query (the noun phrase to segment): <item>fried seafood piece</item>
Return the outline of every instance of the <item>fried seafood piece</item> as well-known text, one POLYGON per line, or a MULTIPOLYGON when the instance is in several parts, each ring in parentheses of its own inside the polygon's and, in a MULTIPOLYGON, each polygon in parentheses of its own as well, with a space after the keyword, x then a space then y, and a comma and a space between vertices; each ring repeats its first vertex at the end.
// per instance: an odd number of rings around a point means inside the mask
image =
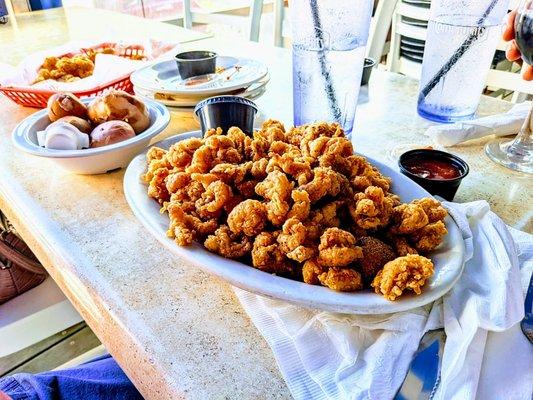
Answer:
POLYGON ((391 261, 384 265, 383 269, 378 272, 372 283, 376 293, 381 294, 387 299, 393 301, 399 297, 406 290, 410 290, 419 295, 427 279, 433 275, 434 271, 434 266, 430 259, 424 257, 419 255, 406 255, 408 256, 399 257, 391 261))
POLYGON ((242 233, 247 236, 257 236, 264 228, 267 221, 267 209, 265 204, 257 200, 249 199, 243 201, 235 206, 228 216, 227 221, 229 227, 233 233, 238 234, 242 233))
POLYGON ((362 156, 353 155, 349 158, 351 174, 349 175, 352 186, 355 191, 363 191, 370 186, 379 186, 386 194, 390 189, 391 179, 381 174, 377 168, 372 165, 362 156))
POLYGON ((323 273, 317 277, 322 285, 334 290, 344 292, 350 292, 360 290, 363 288, 363 284, 361 274, 355 270, 347 268, 337 268, 333 267, 328 269, 326 273, 323 273))
POLYGON ((234 259, 243 257, 251 252, 252 246, 251 238, 244 235, 234 234, 227 225, 221 225, 214 233, 213 235, 209 235, 204 242, 204 245, 208 250, 221 255, 224 257, 234 259))
POLYGON ((423 227, 429 223, 429 219, 422 206, 414 203, 405 203, 394 208, 393 213, 393 225, 390 231, 394 234, 410 234, 423 227))
MULTIPOLYGON (((157 200, 161 204, 162 204, 170 199, 170 195, 165 185, 165 181, 170 171, 166 168, 159 168, 150 174, 151 178, 148 185, 148 196, 149 196, 157 200)), ((145 175, 146 180, 148 175, 145 175)))
POLYGON ((251 198, 256 197, 256 193, 255 189, 257 185, 260 181, 255 179, 251 179, 249 180, 244 180, 244 181, 240 183, 235 185, 235 186, 241 195, 245 198, 251 198))
POLYGON ((289 260, 282 251, 279 244, 277 242, 277 238, 280 232, 276 231, 277 232, 262 232, 254 240, 252 251, 252 265, 256 268, 266 272, 277 274, 286 274, 292 272, 293 268, 289 260))
POLYGON ((328 228, 323 233, 320 238, 318 261, 321 265, 329 267, 344 267, 363 257, 362 249, 356 245, 356 239, 350 232, 337 228, 328 228))
POLYGON ((254 132, 254 136, 260 136, 266 139, 268 143, 272 143, 276 141, 282 141, 282 142, 286 141, 286 137, 284 125, 279 121, 271 119, 267 119, 262 125, 261 130, 254 132))
POLYGON ((308 183, 299 187, 300 190, 304 190, 308 192, 311 202, 314 203, 328 195, 334 197, 347 190, 349 186, 347 178, 341 174, 328 167, 318 167, 314 169, 314 175, 312 180, 308 183))
POLYGON ((357 246, 361 247, 363 255, 363 257, 357 261, 361 267, 362 276, 367 283, 374 278, 378 271, 382 269, 385 264, 397 257, 391 246, 374 237, 366 236, 358 239, 356 243, 357 246))
POLYGON ((320 284, 319 276, 328 272, 328 267, 325 267, 319 264, 316 258, 307 260, 303 265, 302 270, 303 281, 308 284, 316 285, 320 284))
POLYGON ((318 252, 316 246, 309 242, 307 236, 307 228, 296 218, 288 218, 283 225, 282 231, 277 238, 277 242, 279 243, 281 251, 289 258, 298 262, 303 262, 313 257, 315 257, 318 252))
POLYGON ((171 146, 168 151, 167 156, 168 161, 171 166, 180 170, 183 171, 191 164, 193 157, 195 151, 202 146, 202 139, 194 137, 185 139, 178 142, 171 146))
POLYGON ((291 193, 291 197, 293 201, 292 207, 291 208, 287 215, 288 218, 296 218, 301 221, 305 220, 309 217, 311 209, 311 204, 309 195, 305 190, 294 189, 291 193))
POLYGON ((268 215, 268 219, 273 225, 278 226, 282 225, 285 220, 290 207, 288 202, 293 188, 293 184, 288 179, 284 173, 280 171, 272 171, 267 175, 266 179, 259 183, 255 187, 255 192, 260 196, 268 200, 267 207, 268 215))
POLYGON ((195 202, 196 212, 201 219, 210 219, 214 218, 217 219, 220 215, 226 203, 231 200, 233 194, 230 186, 220 181, 212 181, 206 188, 199 199, 195 202))
POLYGON ((179 204, 185 212, 192 212, 196 210, 196 200, 200 199, 205 190, 204 186, 200 182, 193 180, 190 175, 184 172, 173 172, 168 175, 165 181, 166 187, 171 196, 169 201, 179 204))
POLYGON ((423 198, 421 199, 413 200, 412 204, 413 203, 421 206, 428 217, 429 222, 431 223, 444 220, 444 219, 448 214, 445 208, 441 204, 440 202, 435 199, 431 198, 423 198))
POLYGON ((170 221, 170 225, 166 235, 174 239, 179 246, 188 246, 194 241, 213 233, 217 229, 218 225, 216 218, 204 221, 192 214, 186 213, 180 205, 176 203, 167 203, 165 208, 168 212, 170 221))
POLYGON ((149 163, 153 160, 160 160, 164 158, 167 154, 167 151, 163 149, 156 146, 153 146, 148 150, 146 156, 148 164, 149 163))
POLYGON ((216 165, 211 169, 210 174, 212 174, 227 184, 238 184, 242 182, 245 178, 247 173, 252 169, 253 164, 251 161, 240 164, 222 163, 216 165))
MULTIPOLYGON (((415 200, 408 204, 401 204, 393 209, 393 223, 389 231, 391 235, 404 235, 408 244, 420 252, 428 252, 435 249, 442 241, 443 237, 447 234, 447 230, 443 220, 447 214, 446 210, 442 207, 438 201, 428 198, 415 200)), ((398 251, 399 255, 403 252, 398 251)))
POLYGON ((222 128, 218 127, 217 128, 213 128, 209 129, 204 133, 203 138, 206 138, 215 135, 223 135, 223 133, 222 128))
POLYGON ((193 173, 193 172, 204 173, 208 172, 216 165, 222 163, 238 163, 241 161, 242 157, 234 146, 234 141, 224 135, 213 135, 204 139, 202 145, 194 151, 190 165, 186 168, 186 172, 193 173))
POLYGON ((418 251, 414 247, 410 245, 406 238, 407 237, 393 235, 388 233, 387 238, 388 240, 393 246, 397 255, 400 256, 405 256, 409 254, 418 254, 418 251))
POLYGON ((254 178, 259 179, 264 179, 267 175, 268 158, 262 158, 252 162, 252 166, 250 170, 250 173, 254 178))
POLYGON ((275 153, 270 155, 270 159, 267 166, 266 171, 271 172, 277 170, 281 171, 295 179, 299 185, 305 184, 311 180, 313 176, 312 169, 309 160, 297 153, 292 153, 288 152, 281 155, 275 153))
POLYGON ((226 136, 233 141, 235 149, 237 149, 241 156, 244 157, 246 153, 246 147, 251 144, 251 138, 243 132, 240 128, 236 127, 230 127, 227 132, 226 136))
POLYGON ((354 222, 361 228, 366 229, 377 229, 386 226, 389 222, 393 209, 394 202, 392 198, 386 197, 381 187, 374 186, 370 186, 363 192, 356 193, 354 197, 354 203, 350 205, 349 210, 354 222))
POLYGON ((436 222, 427 224, 427 225, 413 233, 410 237, 414 247, 419 251, 425 253, 429 252, 433 250, 439 246, 443 238, 448 232, 445 225, 443 221, 436 221, 436 222))

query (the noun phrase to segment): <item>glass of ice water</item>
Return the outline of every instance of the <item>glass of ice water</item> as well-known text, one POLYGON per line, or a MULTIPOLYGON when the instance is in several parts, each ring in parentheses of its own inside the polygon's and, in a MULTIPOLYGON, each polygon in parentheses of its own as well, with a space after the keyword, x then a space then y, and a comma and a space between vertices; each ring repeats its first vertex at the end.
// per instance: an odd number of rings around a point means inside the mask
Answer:
POLYGON ((418 106, 418 112, 422 117, 439 122, 450 122, 472 118, 476 111, 497 44, 501 36, 501 25, 507 10, 508 0, 432 0, 423 60, 418 106))
POLYGON ((299 125, 318 121, 337 122, 342 126, 346 134, 350 134, 352 130, 359 91, 373 4, 373 0, 290 0, 290 19, 292 30, 293 68, 293 90, 294 124, 299 125))

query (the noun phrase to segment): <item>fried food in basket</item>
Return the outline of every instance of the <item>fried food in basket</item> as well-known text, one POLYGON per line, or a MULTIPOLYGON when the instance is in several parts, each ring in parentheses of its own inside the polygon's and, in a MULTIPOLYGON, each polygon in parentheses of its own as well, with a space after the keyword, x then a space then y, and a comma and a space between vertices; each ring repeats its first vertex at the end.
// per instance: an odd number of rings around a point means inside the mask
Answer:
MULTIPOLYGON (((95 58, 97 54, 117 54, 115 49, 111 47, 105 47, 101 49, 82 49, 83 53, 70 56, 64 56, 58 57, 54 56, 46 57, 43 63, 37 73, 37 77, 34 81, 33 84, 50 79, 62 82, 72 82, 92 75, 95 67, 95 58)), ((131 59, 140 59, 132 55, 131 59)))
POLYGON ((154 147, 147 152, 148 169, 143 177, 148 186, 148 195, 158 201, 171 220, 168 233, 178 245, 186 246, 196 242, 203 243, 206 249, 225 257, 236 259, 262 271, 340 291, 352 292, 370 287, 390 301, 395 300, 407 290, 419 295, 425 283, 434 272, 431 260, 423 256, 437 247, 447 232, 443 221, 447 214, 438 201, 428 198, 402 204, 398 196, 390 192, 391 180, 382 174, 362 156, 355 155, 351 144, 338 124, 318 123, 301 126, 286 130, 281 122, 269 120, 250 137, 234 126, 224 133, 219 129, 208 130, 202 138, 189 138, 175 144, 167 150, 154 147))

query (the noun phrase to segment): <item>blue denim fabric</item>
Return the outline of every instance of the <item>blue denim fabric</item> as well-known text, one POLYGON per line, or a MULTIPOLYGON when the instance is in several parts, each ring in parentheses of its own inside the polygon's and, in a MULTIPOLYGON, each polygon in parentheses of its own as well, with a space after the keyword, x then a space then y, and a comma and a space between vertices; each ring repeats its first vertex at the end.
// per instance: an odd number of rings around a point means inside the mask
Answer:
POLYGON ((21 373, 6 377, 0 379, 0 390, 15 400, 140 400, 144 400, 140 394, 112 357, 107 354, 73 368, 36 374, 21 373))

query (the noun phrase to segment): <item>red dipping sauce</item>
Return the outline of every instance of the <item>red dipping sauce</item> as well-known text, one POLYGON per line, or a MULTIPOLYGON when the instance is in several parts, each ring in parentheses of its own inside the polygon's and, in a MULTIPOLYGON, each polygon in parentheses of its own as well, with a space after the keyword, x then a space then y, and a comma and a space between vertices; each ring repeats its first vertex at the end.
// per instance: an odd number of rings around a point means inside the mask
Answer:
POLYGON ((423 157, 415 157, 403 162, 404 168, 414 175, 427 179, 440 180, 448 180, 460 177, 461 171, 453 164, 444 160, 434 159, 430 159, 423 157))

